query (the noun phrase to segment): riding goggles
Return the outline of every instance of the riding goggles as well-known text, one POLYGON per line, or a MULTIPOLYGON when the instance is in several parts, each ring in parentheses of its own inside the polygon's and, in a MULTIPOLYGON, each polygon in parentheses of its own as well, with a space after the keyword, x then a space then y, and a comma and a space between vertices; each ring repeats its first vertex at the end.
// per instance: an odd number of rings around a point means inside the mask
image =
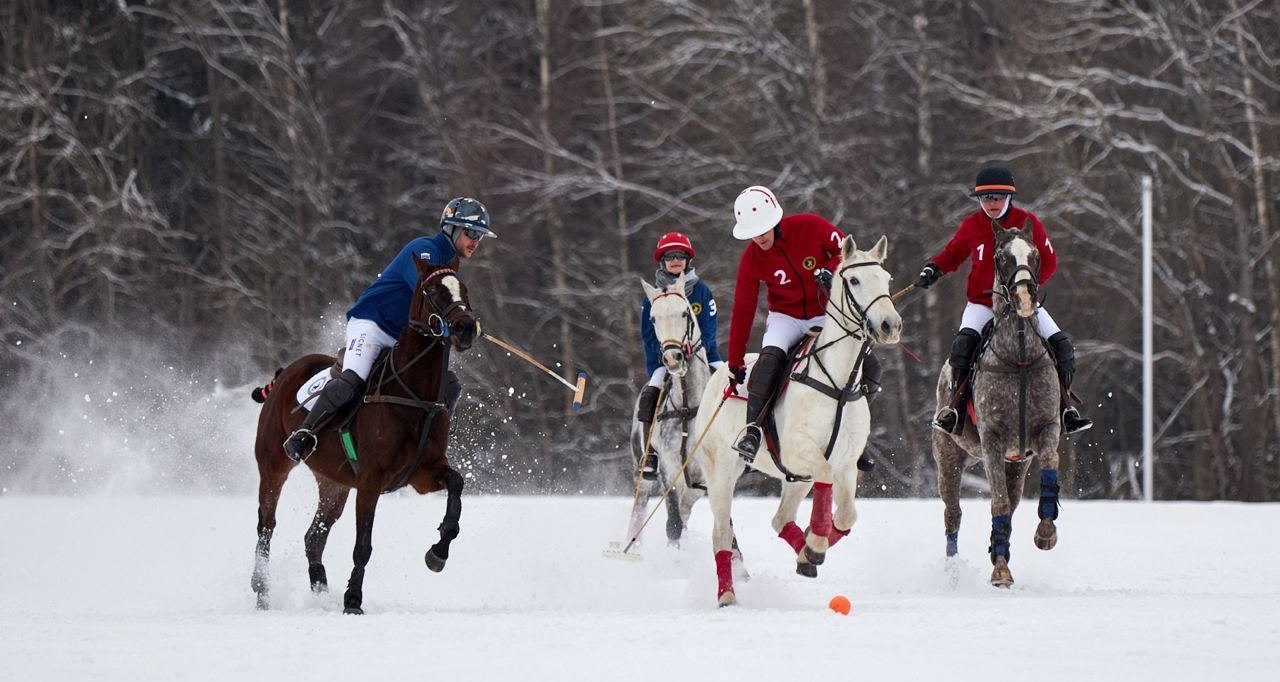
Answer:
POLYGON ((462 227, 463 234, 470 239, 478 241, 485 237, 488 233, 479 229, 467 227, 462 227))
POLYGON ((662 262, 670 262, 676 260, 682 260, 687 261, 690 259, 689 254, 683 251, 670 251, 662 255, 662 262))
POLYGON ((983 193, 976 196, 977 201, 1002 201, 1010 195, 1004 193, 983 193))

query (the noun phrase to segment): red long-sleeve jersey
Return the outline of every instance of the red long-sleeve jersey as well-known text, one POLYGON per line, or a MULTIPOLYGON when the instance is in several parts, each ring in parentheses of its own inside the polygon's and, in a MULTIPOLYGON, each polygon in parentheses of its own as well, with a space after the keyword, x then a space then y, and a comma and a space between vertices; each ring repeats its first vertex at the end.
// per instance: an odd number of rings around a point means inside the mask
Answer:
MULTIPOLYGON (((988 306, 993 306, 990 290, 994 282, 994 263, 993 258, 994 242, 993 221, 981 209, 964 219, 954 235, 945 247, 930 260, 944 273, 953 272, 972 256, 972 265, 967 281, 967 301, 988 306)), ((1016 206, 1010 206, 1004 217, 998 221, 1003 227, 1021 227, 1029 220, 1033 227, 1033 239, 1041 257, 1040 285, 1047 283, 1057 268, 1057 257, 1043 224, 1034 214, 1016 206)))
POLYGON ((816 317, 825 313, 827 295, 816 282, 812 273, 822 267, 835 271, 840 258, 840 243, 844 236, 841 230, 822 217, 812 214, 795 214, 783 217, 779 224, 779 232, 772 247, 767 252, 751 241, 745 248, 738 267, 730 329, 728 363, 733 366, 742 366, 753 322, 761 282, 766 286, 768 311, 782 313, 801 319, 816 317))

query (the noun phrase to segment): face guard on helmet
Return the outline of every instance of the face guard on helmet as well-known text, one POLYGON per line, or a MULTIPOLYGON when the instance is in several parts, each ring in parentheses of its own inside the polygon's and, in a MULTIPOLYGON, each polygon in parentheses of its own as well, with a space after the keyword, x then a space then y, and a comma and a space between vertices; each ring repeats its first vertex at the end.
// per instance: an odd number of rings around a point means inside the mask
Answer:
POLYGON ((783 216, 783 212, 774 195, 768 188, 761 186, 752 186, 742 191, 735 201, 734 212, 737 221, 733 230, 733 237, 744 241, 765 234, 778 225, 783 216))
POLYGON ((455 238, 458 227, 465 230, 467 235, 474 239, 497 236, 490 228, 490 220, 488 211, 482 203, 472 198, 458 197, 449 201, 442 213, 440 225, 443 232, 451 238, 455 238))

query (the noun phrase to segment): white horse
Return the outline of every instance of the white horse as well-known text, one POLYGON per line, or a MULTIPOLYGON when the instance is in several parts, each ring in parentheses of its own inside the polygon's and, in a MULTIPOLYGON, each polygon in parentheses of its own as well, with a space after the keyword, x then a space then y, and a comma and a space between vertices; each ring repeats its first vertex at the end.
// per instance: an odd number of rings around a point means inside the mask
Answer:
MULTIPOLYGON (((903 323, 889 296, 890 274, 881 267, 887 253, 887 240, 883 235, 870 251, 858 251, 853 238, 847 235, 841 243, 841 261, 834 276, 823 329, 795 369, 796 374, 772 413, 777 425, 781 457, 777 458, 767 437, 752 466, 761 472, 784 481, 781 501, 772 521, 773 528, 797 553, 797 572, 813 578, 829 547, 849 532, 857 517, 854 502, 858 477, 856 465, 870 434, 870 413, 865 399, 858 390, 864 347, 869 338, 880 344, 897 344, 903 323), (797 507, 812 487, 815 494, 809 529, 803 532, 795 522, 797 507)), ((745 425, 745 402, 727 391, 728 371, 719 371, 711 378, 702 396, 696 429, 707 431, 695 455, 700 458, 707 475, 708 496, 714 517, 713 542, 718 582, 718 600, 721 607, 737 603, 733 587, 731 506, 735 484, 746 466, 732 446, 745 425)))
MULTIPOLYGON (((646 444, 658 454, 660 490, 674 482, 673 493, 666 498, 668 542, 677 544, 687 523, 693 504, 702 497, 704 477, 700 463, 688 460, 694 442, 691 424, 696 414, 700 398, 711 374, 696 314, 686 296, 685 278, 682 273, 677 281, 665 288, 659 289, 642 280, 645 293, 650 302, 650 318, 661 347, 663 365, 667 371, 667 379, 661 394, 651 432, 634 415, 630 440, 633 457, 637 464, 642 460, 646 444)), ((656 485, 640 480, 633 505, 629 537, 636 537, 644 520, 644 512, 656 485)))

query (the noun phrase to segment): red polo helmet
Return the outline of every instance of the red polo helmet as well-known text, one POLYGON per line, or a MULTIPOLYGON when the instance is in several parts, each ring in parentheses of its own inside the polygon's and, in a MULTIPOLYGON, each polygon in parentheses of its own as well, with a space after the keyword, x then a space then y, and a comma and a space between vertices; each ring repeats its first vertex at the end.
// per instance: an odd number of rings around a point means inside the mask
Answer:
POLYGON ((660 237, 653 255, 653 259, 657 262, 661 262, 663 255, 670 251, 682 251, 687 252, 691 261, 695 256, 694 249, 690 240, 685 234, 678 232, 670 232, 660 237))

